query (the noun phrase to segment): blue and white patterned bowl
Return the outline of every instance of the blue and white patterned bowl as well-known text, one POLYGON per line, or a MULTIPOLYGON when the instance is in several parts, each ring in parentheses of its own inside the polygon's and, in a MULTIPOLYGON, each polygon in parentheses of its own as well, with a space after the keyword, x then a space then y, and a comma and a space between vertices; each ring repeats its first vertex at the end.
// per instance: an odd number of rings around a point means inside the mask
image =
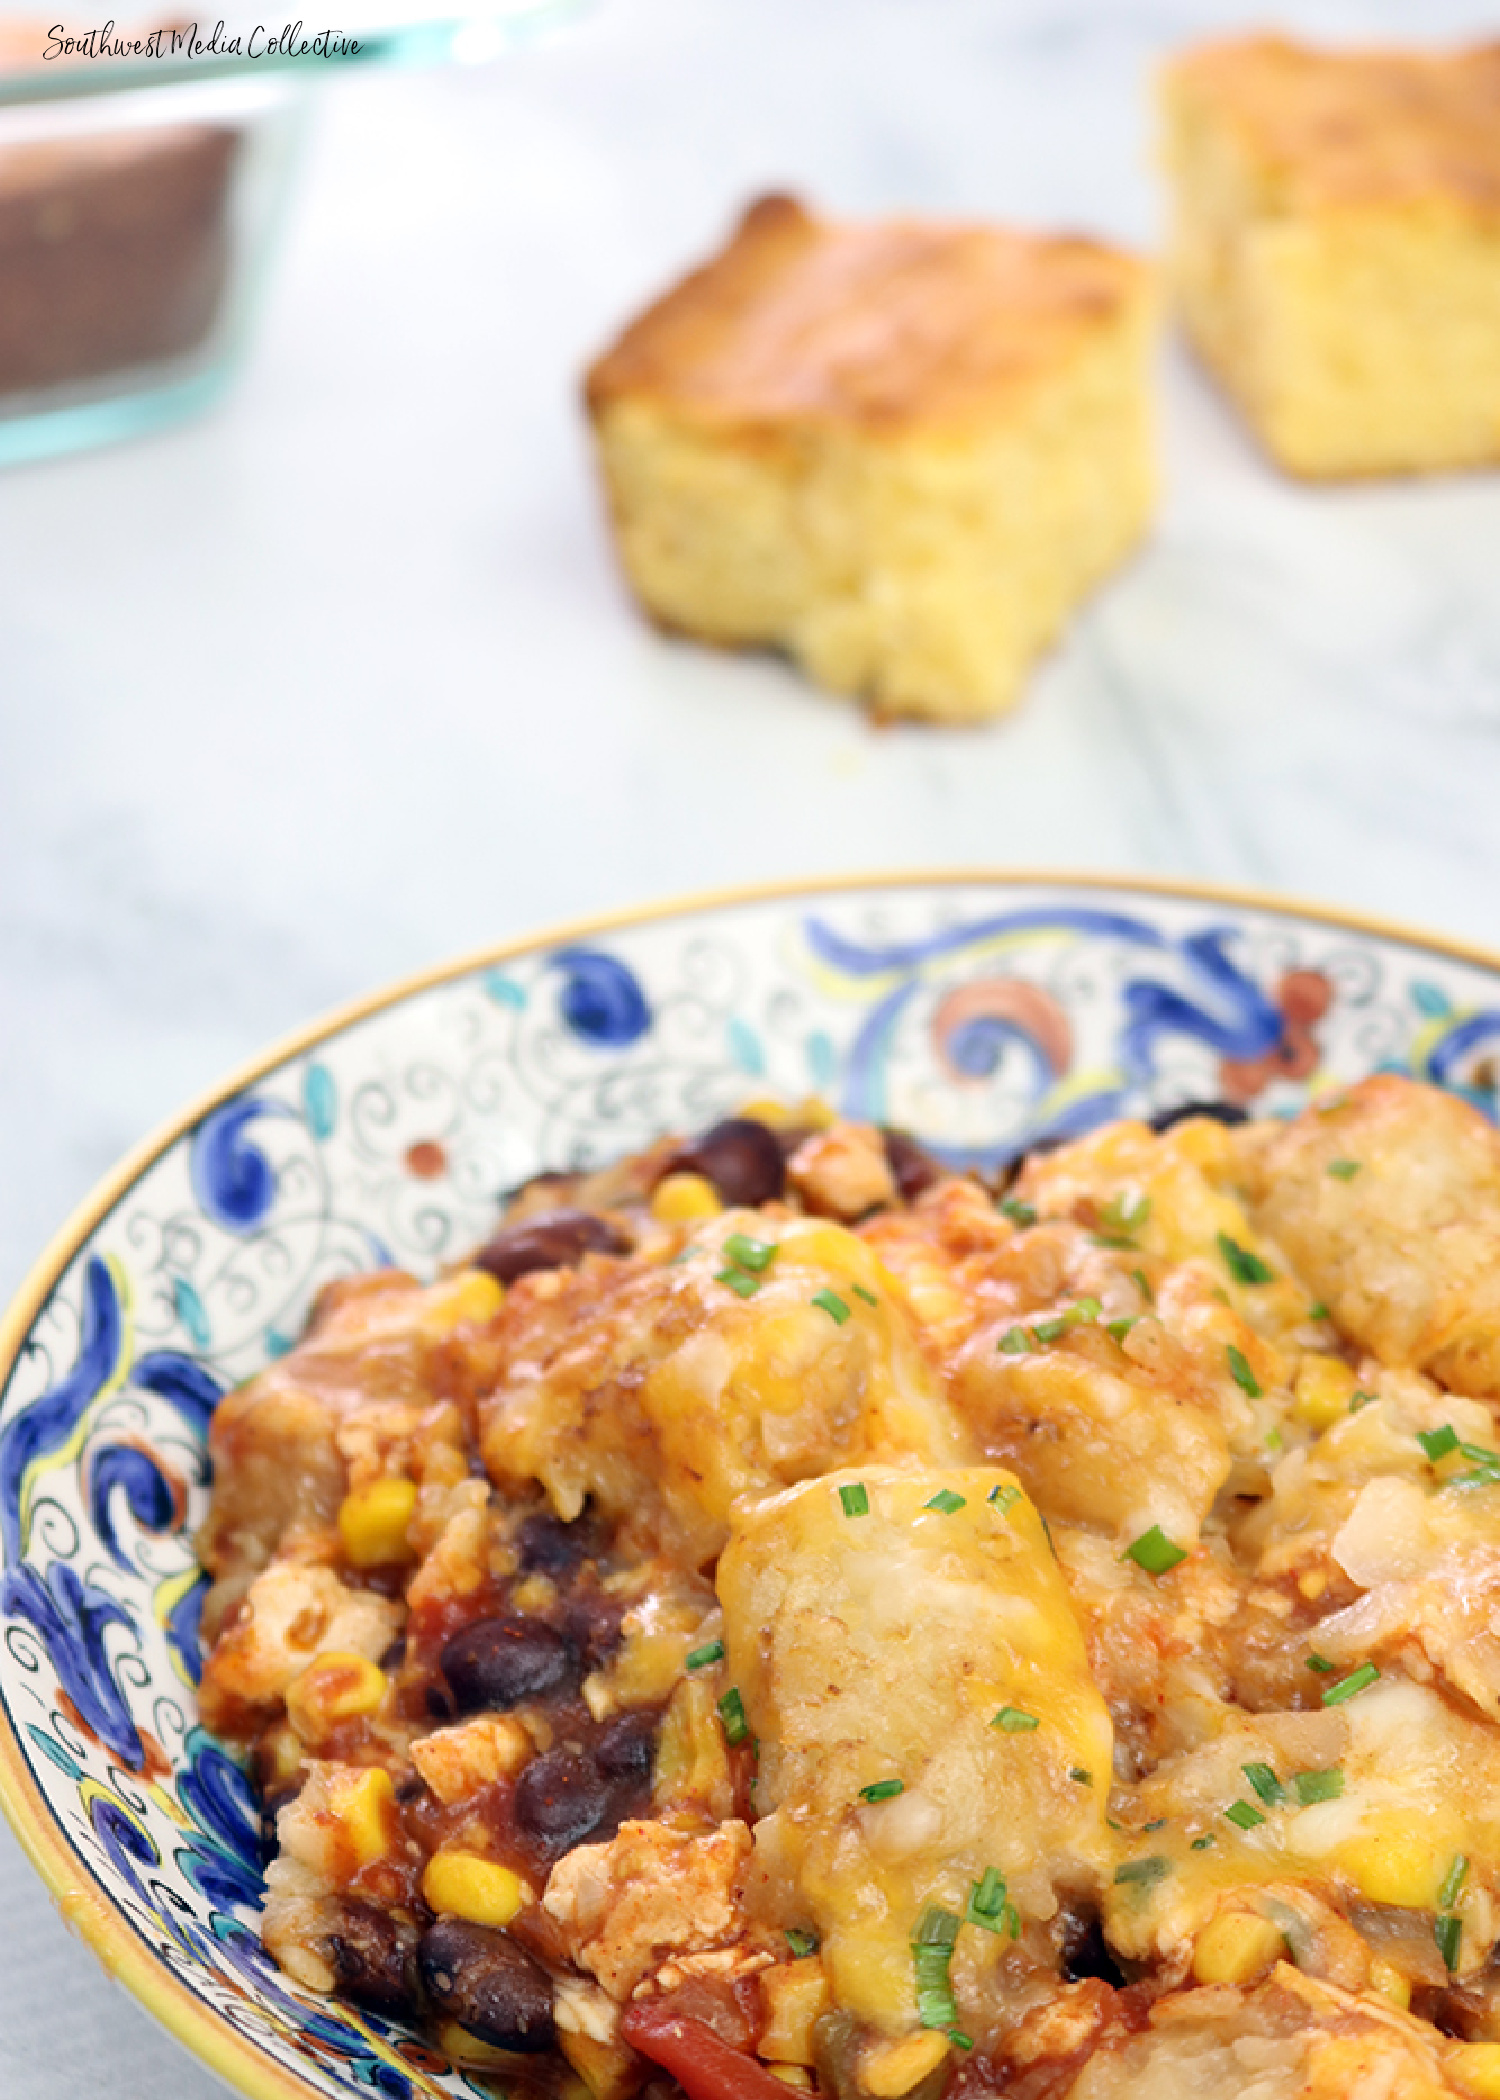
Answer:
POLYGON ((140 1150, 96 1193, 48 1252, 0 1327, 0 1799, 55 1898, 116 1974, 217 2072, 261 2099, 379 2093, 395 2099, 483 2091, 397 2024, 307 1995, 261 1952, 255 1810, 245 1778, 195 1721, 201 1578, 191 1540, 207 1504, 206 1427, 218 1395, 291 1345, 321 1284, 336 1275, 393 1261, 425 1275, 485 1235, 499 1193, 537 1170, 604 1162, 671 1128, 702 1126, 754 1095, 824 1096, 855 1117, 901 1125, 949 1161, 994 1163, 1039 1135, 1079 1133, 1112 1116, 1219 1098, 1282 1114, 1319 1089, 1381 1068, 1454 1087, 1493 1114, 1500 1049, 1500 960, 1275 902, 1137 883, 984 876, 874 880, 707 900, 543 938, 394 989, 278 1048, 140 1150))

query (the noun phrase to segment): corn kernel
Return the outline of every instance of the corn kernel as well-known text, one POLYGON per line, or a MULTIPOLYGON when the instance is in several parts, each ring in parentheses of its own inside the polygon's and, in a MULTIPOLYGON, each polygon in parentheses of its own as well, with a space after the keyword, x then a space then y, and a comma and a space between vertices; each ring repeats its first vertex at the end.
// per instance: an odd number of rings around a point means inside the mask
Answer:
POLYGON ((1500 2100, 1500 2043, 1469 2043, 1455 2045, 1445 2054, 1444 2067, 1466 2091, 1480 2096, 1480 2100, 1500 2100))
POLYGON ((1350 1398, 1356 1389, 1357 1381, 1354 1371, 1340 1359, 1332 1356, 1309 1353, 1301 1358, 1294 1386, 1294 1414, 1298 1420, 1314 1430, 1322 1432, 1347 1415, 1350 1398))
POLYGON ((521 1613, 535 1615, 547 1612, 557 1603, 558 1593, 556 1584, 550 1577, 538 1571, 524 1576, 512 1589, 512 1602, 521 1613))
POLYGON ((1435 1909, 1439 1889, 1452 1855, 1452 1845, 1439 1849, 1431 1833, 1392 1822, 1382 1829, 1350 1838, 1337 1849, 1336 1861, 1369 1901, 1413 1909, 1435 1909))
POLYGON ((899 2100, 942 2064, 950 2047, 946 2034, 931 2029, 892 2040, 880 2040, 868 2046, 861 2054, 859 2065, 859 2083, 862 2090, 880 2100, 899 2100))
POLYGON ((1404 2011, 1409 2007, 1411 1995, 1411 1982, 1401 1971, 1377 1956, 1371 1963, 1369 1989, 1404 2011))
POLYGON ((451 2065, 464 2069, 495 2074, 515 2073, 518 2067, 518 2052, 499 2047, 483 2040, 453 2020, 442 2020, 436 2024, 435 2040, 438 2048, 451 2065))
POLYGON ((1216 1913, 1196 1939, 1193 1960, 1193 1974, 1198 1983, 1245 1985, 1260 1977, 1283 1954, 1284 1936, 1271 1920, 1252 1912, 1222 1909, 1216 1913))
POLYGON ((582 2081, 590 2100, 631 2100, 641 2082, 640 2060, 629 2047, 617 2041, 603 2040, 559 2026, 556 2040, 561 2053, 582 2081))
POLYGON ((783 2063, 769 2063, 767 2067, 773 2076, 791 2088, 804 2091, 811 2090, 812 2080, 810 2072, 799 2064, 783 2063))
POLYGON ((416 1507, 417 1491, 415 1484, 406 1478, 382 1477, 350 1492, 340 1506, 337 1522, 346 1558, 355 1568, 368 1569, 411 1558, 406 1531, 416 1507))
POLYGON ((503 1927, 511 1922, 523 1906, 527 1894, 524 1883, 510 1868, 476 1854, 452 1850, 435 1853, 427 1864, 422 1880, 423 1897, 434 1912, 488 1927, 503 1927))
POLYGON ((497 1279, 482 1270, 468 1269, 446 1278, 428 1291, 420 1325, 422 1333, 440 1338, 451 1333, 461 1325, 485 1323, 494 1317, 504 1302, 504 1289, 497 1279))
POLYGON ((765 1097, 756 1098, 742 1105, 736 1112, 741 1117, 762 1122, 772 1129, 801 1129, 822 1130, 830 1127, 837 1119, 835 1111, 818 1096, 810 1095, 795 1104, 788 1104, 765 1097))
POLYGON ((766 2062, 805 2065, 814 2063, 813 2032, 815 2022, 828 2009, 829 1993, 823 1965, 816 1953, 763 1971, 759 1979, 766 2022, 757 2052, 766 2062))
POLYGON ((713 1183, 704 1176, 689 1171, 667 1174, 654 1190, 650 1205, 651 1214, 659 1223, 670 1224, 694 1222, 718 1215, 723 1210, 723 1204, 713 1183))
POLYGON ((294 1779, 301 1767, 303 1752, 301 1740, 290 1726, 278 1725, 262 1738, 258 1753, 260 1776, 263 1787, 267 1792, 294 1779))
POLYGON ((288 1720, 303 1743, 321 1741, 339 1721, 372 1715, 380 1709, 388 1685, 384 1671, 359 1654, 330 1651, 318 1656, 290 1685, 285 1695, 288 1720))
POLYGON ((1312 1569, 1303 1572, 1297 1579, 1297 1584, 1300 1594, 1309 1601, 1316 1601, 1327 1590, 1329 1582, 1328 1574, 1324 1570, 1312 1569))
POLYGON ((352 1872, 371 1865, 391 1848, 397 1835, 394 1790, 389 1773, 380 1767, 336 1771, 329 1784, 330 1806, 352 1872))

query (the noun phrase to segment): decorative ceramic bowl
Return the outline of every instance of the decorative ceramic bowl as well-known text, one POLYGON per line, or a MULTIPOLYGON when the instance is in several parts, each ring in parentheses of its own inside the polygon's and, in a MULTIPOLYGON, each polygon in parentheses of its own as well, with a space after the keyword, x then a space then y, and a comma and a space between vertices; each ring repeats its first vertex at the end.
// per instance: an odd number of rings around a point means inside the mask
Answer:
POLYGON ((320 1286, 334 1275, 394 1262, 425 1275, 484 1236, 501 1192, 538 1170, 597 1163, 637 1148, 664 1129, 701 1126, 754 1096, 823 1096, 854 1117, 903 1126, 948 1161, 995 1164, 1039 1136, 1077 1134, 1110 1117, 1214 1099, 1284 1114, 1321 1089, 1380 1068, 1455 1087, 1493 1114, 1500 1035, 1500 960, 1271 902, 1121 882, 966 876, 818 886, 683 905, 538 939, 396 988, 279 1047, 136 1152, 64 1228, 0 1329, 0 1798, 55 1898, 115 1973, 216 2071, 254 2096, 461 2094, 484 2091, 396 2023, 303 1993, 261 1951, 255 1804, 244 1776, 195 1721, 201 1578, 191 1543, 206 1506, 205 1428, 219 1394, 291 1345, 320 1286))

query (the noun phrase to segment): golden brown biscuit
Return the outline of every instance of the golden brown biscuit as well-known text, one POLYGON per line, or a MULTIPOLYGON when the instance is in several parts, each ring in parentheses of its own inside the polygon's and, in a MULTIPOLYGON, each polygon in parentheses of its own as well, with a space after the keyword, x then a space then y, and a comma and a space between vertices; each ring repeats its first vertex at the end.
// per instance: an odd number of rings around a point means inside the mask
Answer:
POLYGON ((1255 36, 1190 50, 1169 68, 1164 85, 1166 156, 1174 197, 1173 273, 1181 309, 1193 341, 1279 462, 1300 475, 1327 477, 1466 467, 1500 459, 1500 42, 1446 55, 1391 51, 1318 51, 1279 37, 1255 36))
POLYGON ((589 371, 586 391, 622 561, 645 610, 661 624, 719 643, 783 646, 820 684, 867 696, 881 713, 966 721, 1013 705, 1023 672, 1085 590, 1120 559, 1145 528, 1154 482, 1146 372, 1150 306, 1147 274, 1137 260, 1082 238, 1034 236, 976 224, 898 220, 861 224, 821 221, 789 197, 764 197, 751 207, 726 247, 640 315, 589 371))

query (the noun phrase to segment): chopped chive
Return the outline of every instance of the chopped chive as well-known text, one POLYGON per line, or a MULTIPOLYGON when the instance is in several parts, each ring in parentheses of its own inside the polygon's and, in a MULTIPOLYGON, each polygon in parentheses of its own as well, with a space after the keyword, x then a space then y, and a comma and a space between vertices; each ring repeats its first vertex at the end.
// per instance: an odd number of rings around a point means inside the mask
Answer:
POLYGON ((1069 1331, 1066 1316, 1059 1315, 1035 1323, 1032 1331, 1038 1343, 1050 1344, 1059 1340, 1069 1331))
POLYGON ((1460 1854, 1455 1856, 1449 1867, 1438 1896, 1438 1909, 1445 1912, 1453 1910, 1468 1878, 1469 1862, 1466 1856, 1460 1854))
POLYGON ((735 1233, 726 1238, 722 1248, 729 1260, 741 1268, 758 1275, 768 1268, 778 1252, 776 1244, 756 1240, 746 1235, 735 1233))
POLYGON ((1084 1785, 1092 1786, 1093 1782, 1092 1773, 1086 1768, 1074 1767, 1069 1770, 1069 1777, 1072 1781, 1084 1785))
POLYGON ((716 1273, 714 1280, 725 1285, 746 1300, 761 1288, 761 1278, 737 1268, 726 1268, 716 1273))
POLYGON ((1473 1469, 1451 1477, 1443 1484, 1447 1487, 1464 1489, 1474 1487, 1492 1486, 1500 1483, 1500 1469, 1492 1465, 1473 1469))
POLYGON ((1266 1819, 1263 1813, 1247 1801, 1237 1800, 1224 1810, 1225 1818, 1239 1828, 1246 1831, 1265 1823, 1266 1819))
POLYGON ((1350 1159, 1340 1159, 1329 1163, 1327 1171, 1330 1176, 1342 1181, 1349 1181, 1361 1170, 1361 1163, 1350 1159))
POLYGON ((1266 1434, 1264 1441, 1265 1448, 1273 1452, 1282 1450, 1284 1446, 1284 1440, 1279 1429, 1274 1427, 1266 1434))
POLYGON ((844 1300, 830 1289, 825 1288, 813 1295, 811 1303, 823 1310, 841 1327, 851 1316, 850 1308, 844 1300))
POLYGON ((1014 1902, 1007 1901, 1002 1915, 1012 1941, 1019 1940, 1022 1929, 1020 1915, 1014 1902))
POLYGON ((784 1936, 793 1955, 798 1958, 804 1958, 816 1952, 820 1943, 815 1933, 798 1928, 789 1928, 785 1930, 784 1936))
POLYGON ((923 1505, 924 1509, 946 1514, 953 1514, 966 1507, 966 1498, 946 1488, 940 1490, 923 1505))
POLYGON ((1242 1765, 1241 1769, 1261 1801, 1269 1805, 1279 1804, 1284 1798, 1283 1789, 1273 1769, 1263 1762, 1251 1762, 1242 1765))
POLYGON ((1320 1802, 1342 1798, 1345 1785, 1345 1775, 1341 1768, 1333 1767, 1316 1770, 1304 1770, 1293 1775, 1292 1785, 1301 1806, 1309 1806, 1320 1802))
POLYGON ((727 1742, 732 1746, 742 1743, 749 1737, 749 1729, 739 1688, 732 1687, 717 1700, 717 1710, 720 1716, 727 1742))
POLYGON ((1416 1439, 1429 1461, 1435 1463, 1459 1448, 1460 1441, 1456 1429, 1449 1423, 1434 1431, 1417 1433, 1416 1439))
POLYGON ((965 1916, 967 1921, 999 1935, 1004 1929, 1007 1888, 1005 1880, 995 1868, 987 1867, 981 1880, 971 1885, 965 1916))
POLYGON ((867 1488, 863 1482, 841 1485, 838 1491, 844 1516, 852 1518, 869 1514, 869 1502, 867 1488))
POLYGON ((1361 1411, 1376 1400, 1377 1395, 1367 1390, 1361 1389, 1356 1389, 1349 1400, 1347 1412, 1352 1415, 1361 1411))
POLYGON ((1275 1280, 1275 1271, 1258 1255, 1242 1246, 1226 1233, 1220 1232, 1217 1237, 1217 1243, 1222 1257, 1233 1280, 1247 1286, 1268 1284, 1275 1280))
POLYGON ((1146 1223, 1152 1207, 1150 1198, 1139 1194, 1127 1194, 1122 1192, 1103 1207, 1099 1214, 1101 1221, 1108 1229, 1133 1233, 1146 1223))
POLYGON ((1158 1817, 1148 1821, 1142 1826, 1145 1833, 1150 1833, 1165 1826, 1168 1818, 1158 1817))
POLYGON ((1236 1384, 1251 1398, 1261 1397, 1263 1390, 1243 1353, 1231 1343, 1225 1350, 1231 1374, 1236 1384))
POLYGON ((1143 1270, 1136 1268, 1131 1271, 1131 1276, 1138 1288, 1144 1301, 1148 1304, 1154 1304, 1154 1293, 1148 1279, 1143 1270))
POLYGON ((1156 1575, 1165 1573, 1186 1558, 1186 1553, 1169 1539, 1158 1526, 1152 1526, 1129 1546, 1122 1557, 1133 1561, 1147 1572, 1156 1575))
POLYGON ((1462 1934, 1462 1921, 1457 1915, 1449 1913, 1438 1917, 1434 1925, 1434 1938, 1446 1969, 1451 1973, 1457 1970, 1462 1934))
POLYGON ((1191 1842, 1190 1850, 1195 1851, 1207 1850, 1216 1842, 1212 1833, 1208 1833, 1198 1837, 1191 1842))
POLYGON ((1307 1657, 1307 1667, 1319 1674, 1332 1674, 1336 1667, 1333 1662, 1319 1654, 1313 1653, 1307 1657))
POLYGON ((1318 1321, 1327 1321, 1331 1316, 1328 1307, 1319 1300, 1308 1307, 1307 1317, 1311 1320, 1318 1321))
POLYGON ((1321 1702, 1325 1707, 1343 1703, 1377 1680, 1380 1674, 1376 1665, 1367 1661, 1337 1683, 1325 1689, 1321 1694, 1321 1702))
POLYGON ((1458 1446, 1460 1454, 1474 1465, 1493 1469, 1500 1468, 1500 1452, 1472 1443, 1461 1441, 1458 1446))
POLYGON ((666 1265, 670 1266, 681 1265, 702 1251, 696 1243, 689 1243, 683 1247, 669 1259, 666 1265))
POLYGON ((1023 1327, 1015 1325, 1006 1330, 1000 1338, 997 1346, 1000 1353, 1013 1354, 1031 1353, 1033 1343, 1023 1327))
POLYGON ((1074 1327, 1096 1321, 1102 1309, 1100 1301, 1096 1297, 1086 1296, 1077 1301, 1064 1316, 1068 1324, 1074 1327))
POLYGON ((954 2046, 964 2051, 971 2051, 974 2046, 972 2038, 955 2027, 948 2030, 948 2040, 954 2046))
POLYGON ((1138 1322, 1137 1317, 1124 1317, 1106 1323, 1106 1332, 1118 1343, 1122 1343, 1129 1332, 1138 1322))
POLYGON ((989 1916, 998 1916, 1006 1897, 1007 1887, 1005 1878, 993 1865, 985 1868, 981 1881, 974 1884, 971 1896, 971 1907, 989 1916))
POLYGON ((715 1640, 691 1651, 686 1658, 686 1669, 695 1670, 707 1667, 722 1660, 725 1654, 725 1648, 722 1640, 715 1640))
POLYGON ((867 1803, 873 1804, 897 1797, 904 1793, 904 1782, 898 1778, 891 1778, 872 1783, 859 1790, 860 1798, 867 1803))
POLYGON ((855 1295, 871 1306, 878 1306, 879 1302, 878 1296, 859 1284, 853 1284, 851 1287, 855 1295))
POLYGON ((957 2021, 957 2009, 952 1990, 949 1968, 953 1948, 961 1922, 957 1915, 930 1905, 922 1916, 912 1940, 918 2015, 922 2026, 951 2032, 957 2021))
POLYGON ((990 1725, 1008 1733, 1028 1733, 1036 1730, 1040 1725, 1039 1718, 1015 1706, 1006 1705, 997 1712, 990 1725))
POLYGON ((1120 1251, 1137 1251, 1137 1242, 1132 1236, 1116 1233, 1094 1233, 1090 1235, 1091 1245, 1120 1251))
POLYGON ((1116 1868, 1113 1879, 1115 1885, 1135 1884, 1148 1887, 1163 1879, 1171 1870, 1171 1861, 1163 1855, 1150 1855, 1125 1862, 1116 1868))
POLYGON ((1023 1496, 1022 1489, 1012 1484, 998 1483, 991 1490, 986 1498, 988 1502, 994 1505, 1001 1514, 1006 1514, 1023 1496))
POLYGON ((1037 1223, 1037 1213, 1034 1207, 1017 1199, 1007 1197, 1001 1200, 998 1207, 1001 1212, 1020 1228, 1029 1228, 1037 1223))

